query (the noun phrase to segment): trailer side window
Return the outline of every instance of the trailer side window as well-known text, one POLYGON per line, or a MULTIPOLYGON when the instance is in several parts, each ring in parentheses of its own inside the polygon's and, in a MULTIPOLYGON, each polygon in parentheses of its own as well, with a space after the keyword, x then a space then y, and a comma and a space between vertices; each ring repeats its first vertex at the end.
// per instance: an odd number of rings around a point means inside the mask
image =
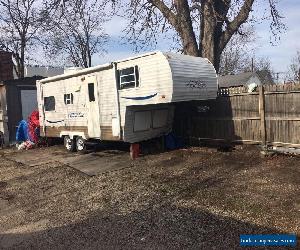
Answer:
POLYGON ((55 109, 55 98, 54 96, 50 96, 48 97, 44 97, 44 105, 45 111, 54 111, 55 109))
POLYGON ((73 100, 74 98, 72 93, 70 94, 64 94, 64 102, 66 105, 73 104, 73 100))
POLYGON ((94 85, 94 84, 95 83, 88 83, 88 87, 89 101, 91 102, 95 101, 94 85))
POLYGON ((120 89, 124 89, 138 87, 139 85, 139 71, 138 66, 134 66, 134 67, 127 68, 119 70, 118 71, 118 75, 119 87, 120 89))

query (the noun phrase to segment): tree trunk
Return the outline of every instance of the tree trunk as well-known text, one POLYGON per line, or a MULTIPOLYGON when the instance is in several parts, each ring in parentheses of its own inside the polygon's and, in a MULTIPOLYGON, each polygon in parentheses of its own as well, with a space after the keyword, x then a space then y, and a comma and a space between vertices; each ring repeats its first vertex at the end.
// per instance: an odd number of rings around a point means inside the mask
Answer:
POLYGON ((16 53, 14 53, 15 66, 14 67, 17 78, 19 79, 24 77, 24 64, 22 67, 22 61, 20 55, 16 53), (22 74, 23 71, 23 75, 22 74), (23 70, 22 69, 23 67, 23 70))
POLYGON ((199 52, 197 43, 194 31, 190 14, 189 3, 185 0, 175 0, 175 6, 177 14, 176 17, 176 24, 175 28, 177 31, 181 39, 183 46, 183 50, 185 54, 195 56, 199 56, 199 52))
POLYGON ((225 20, 229 7, 229 1, 202 0, 201 7, 202 16, 200 26, 200 34, 199 51, 199 55, 203 57, 208 58, 215 68, 217 73, 219 71, 221 54, 223 49, 221 48, 220 43, 222 32, 223 21, 225 20))
POLYGON ((20 55, 20 60, 18 69, 19 73, 18 71, 18 77, 20 78, 24 78, 25 57, 25 51, 26 43, 25 38, 21 38, 21 42, 20 55))
POLYGON ((91 53, 89 47, 88 49, 88 67, 92 67, 92 58, 91 53))
POLYGON ((178 34, 181 40, 183 48, 184 53, 190 55, 195 56, 199 56, 199 52, 197 42, 193 28, 193 26, 190 14, 189 4, 187 0, 174 0, 174 5, 177 13, 175 13, 167 7, 164 1, 158 0, 148 0, 151 4, 160 10, 162 14, 174 28, 178 34))
POLYGON ((228 20, 227 16, 232 0, 200 0, 201 4, 201 9, 200 13, 201 17, 200 27, 199 46, 198 46, 191 18, 189 2, 188 0, 174 0, 174 4, 176 11, 176 13, 171 9, 161 0, 149 0, 147 1, 160 10, 163 15, 174 28, 178 34, 181 40, 184 52, 186 54, 194 56, 199 56, 208 58, 215 68, 217 73, 218 73, 220 66, 220 60, 222 52, 234 33, 236 33, 241 25, 248 19, 254 0, 245 0, 238 13, 231 22, 228 20))

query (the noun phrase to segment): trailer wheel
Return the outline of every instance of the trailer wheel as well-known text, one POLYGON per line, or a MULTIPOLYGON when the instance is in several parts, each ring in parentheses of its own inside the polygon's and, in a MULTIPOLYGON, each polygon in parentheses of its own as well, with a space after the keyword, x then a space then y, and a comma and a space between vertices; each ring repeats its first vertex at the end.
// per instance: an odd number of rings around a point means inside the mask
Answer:
POLYGON ((82 153, 82 154, 86 153, 87 149, 86 140, 79 136, 79 137, 76 138, 76 146, 77 152, 82 153))
POLYGON ((65 136, 64 139, 64 145, 67 150, 71 152, 75 152, 76 151, 76 147, 73 139, 70 138, 70 136, 65 136))

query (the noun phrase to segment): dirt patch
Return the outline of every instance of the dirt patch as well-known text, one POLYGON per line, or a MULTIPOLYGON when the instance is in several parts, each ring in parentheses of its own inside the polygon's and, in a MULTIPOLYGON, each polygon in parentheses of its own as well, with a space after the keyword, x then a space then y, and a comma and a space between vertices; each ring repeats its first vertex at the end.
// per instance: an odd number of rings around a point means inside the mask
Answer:
MULTIPOLYGON (((52 162, 31 166, 21 165, 7 158, 16 152, 6 152, 0 163, 0 182, 1 205, 5 210, 0 209, 0 245, 15 249, 45 249, 138 249, 145 248, 164 249, 168 248, 177 249, 239 249, 239 234, 256 233, 300 233, 300 191, 299 158, 276 155, 262 158, 257 147, 242 147, 230 152, 222 152, 212 148, 193 148, 145 156, 131 162, 131 167, 90 177, 57 162, 52 162), (12 198, 4 197, 9 194, 12 198)), ((39 151, 31 150, 33 154, 39 152, 63 155, 63 148, 53 147, 39 151)), ((112 151, 97 152, 99 160, 118 155, 112 151)), ((118 164, 122 165, 124 158, 120 158, 118 164)), ((65 156, 72 158, 71 153, 65 156)))
POLYGON ((6 188, 7 184, 7 182, 1 181, 0 182, 0 189, 6 188))

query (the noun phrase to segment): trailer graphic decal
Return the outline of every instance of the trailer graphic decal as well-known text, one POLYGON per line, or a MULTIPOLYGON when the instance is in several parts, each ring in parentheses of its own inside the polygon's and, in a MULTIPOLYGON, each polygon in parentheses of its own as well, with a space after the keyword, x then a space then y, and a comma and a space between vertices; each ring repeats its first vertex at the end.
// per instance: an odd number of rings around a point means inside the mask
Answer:
POLYGON ((72 112, 68 114, 68 117, 71 118, 80 118, 84 117, 84 114, 80 112, 72 112))
POLYGON ((187 87, 194 89, 196 88, 197 89, 202 89, 207 87, 206 83, 204 83, 198 80, 190 80, 189 83, 186 84, 187 87))
POLYGON ((120 97, 124 99, 135 100, 145 100, 150 99, 156 96, 158 93, 155 93, 155 94, 147 96, 139 97, 120 97))

